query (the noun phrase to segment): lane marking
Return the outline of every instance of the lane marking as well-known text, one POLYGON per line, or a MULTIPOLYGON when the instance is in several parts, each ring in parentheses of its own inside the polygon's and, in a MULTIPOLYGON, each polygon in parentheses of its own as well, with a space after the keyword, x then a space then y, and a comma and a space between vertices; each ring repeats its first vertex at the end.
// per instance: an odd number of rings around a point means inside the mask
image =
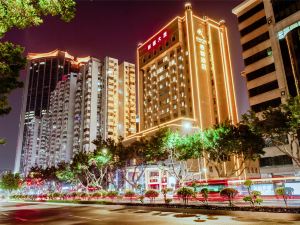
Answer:
POLYGON ((97 219, 86 217, 77 216, 69 215, 70 217, 74 217, 78 218, 91 220, 98 221, 103 221, 103 218, 102 220, 98 219, 97 219))

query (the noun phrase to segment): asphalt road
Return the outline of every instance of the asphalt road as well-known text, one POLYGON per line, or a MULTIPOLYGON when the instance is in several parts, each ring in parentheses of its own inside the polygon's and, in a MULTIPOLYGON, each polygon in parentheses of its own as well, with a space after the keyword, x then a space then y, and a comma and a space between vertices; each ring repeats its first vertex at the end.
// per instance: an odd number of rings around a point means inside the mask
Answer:
POLYGON ((133 208, 122 206, 84 206, 65 204, 52 204, 24 203, 0 202, 0 225, 16 225, 20 224, 25 225, 33 224, 46 225, 73 225, 123 225, 182 225, 211 224, 216 225, 220 224, 227 225, 247 225, 300 224, 300 215, 284 214, 280 214, 239 212, 235 212, 231 215, 226 215, 214 214, 197 210, 169 209, 133 208))

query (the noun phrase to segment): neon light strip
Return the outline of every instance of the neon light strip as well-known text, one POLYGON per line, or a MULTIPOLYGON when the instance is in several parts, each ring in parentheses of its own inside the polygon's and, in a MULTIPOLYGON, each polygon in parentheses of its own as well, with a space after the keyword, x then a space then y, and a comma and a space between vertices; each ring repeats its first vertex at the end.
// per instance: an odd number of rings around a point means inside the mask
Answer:
POLYGON ((238 122, 239 121, 238 112, 236 101, 236 93, 234 81, 232 74, 233 74, 232 70, 231 57, 229 50, 229 46, 228 37, 227 29, 228 28, 224 27, 225 30, 226 40, 228 51, 229 62, 230 70, 230 77, 231 83, 233 90, 233 96, 234 100, 233 98, 234 107, 236 115, 235 116, 236 122, 238 122))
POLYGON ((192 94, 193 108, 193 118, 196 119, 195 106, 194 90, 193 85, 192 71, 191 66, 191 55, 189 49, 190 49, 190 45, 188 35, 189 33, 187 21, 187 11, 185 11, 185 20, 187 32, 186 38, 187 36, 188 47, 189 63, 189 73, 191 81, 190 85, 191 85, 192 90, 192 94))
POLYGON ((140 135, 142 136, 144 134, 149 133, 153 131, 157 130, 163 127, 176 121, 182 120, 186 120, 194 122, 196 121, 192 118, 181 117, 176 119, 175 119, 161 124, 157 126, 144 130, 132 135, 129 136, 125 139, 127 140, 131 138, 135 138, 133 137, 140 135))
MULTIPOLYGON (((219 100, 218 98, 219 94, 218 96, 218 91, 216 75, 214 61, 214 57, 213 52, 212 43, 213 42, 209 41, 209 46, 211 50, 211 60, 213 72, 214 80, 214 84, 216 85, 214 85, 216 92, 216 100, 217 106, 218 120, 219 124, 221 122, 220 119, 221 118, 220 111, 219 100)), ((209 40, 211 40, 211 26, 210 24, 208 25, 209 31, 209 40)))
POLYGON ((229 87, 227 77, 227 65, 226 56, 224 52, 223 37, 220 28, 219 31, 219 40, 221 44, 221 55, 223 71, 223 77, 225 81, 225 88, 226 94, 227 108, 229 119, 233 119, 232 116, 232 112, 230 104, 229 96, 229 92, 228 91, 229 87))
POLYGON ((191 11, 191 18, 192 32, 192 36, 194 52, 194 61, 196 68, 195 68, 197 84, 198 96, 198 104, 200 124, 200 129, 202 130, 204 126, 203 123, 202 116, 201 99, 201 90, 199 88, 198 71, 198 64, 196 60, 197 59, 196 52, 195 36, 194 31, 194 20, 192 10, 191 11))
MULTIPOLYGON (((298 179, 299 181, 300 177, 295 177, 295 176, 293 177, 285 177, 275 178, 271 178, 255 179, 249 179, 254 182, 265 181, 274 181, 289 180, 296 180, 298 179)), ((228 180, 228 183, 241 183, 245 182, 245 180, 228 180)))

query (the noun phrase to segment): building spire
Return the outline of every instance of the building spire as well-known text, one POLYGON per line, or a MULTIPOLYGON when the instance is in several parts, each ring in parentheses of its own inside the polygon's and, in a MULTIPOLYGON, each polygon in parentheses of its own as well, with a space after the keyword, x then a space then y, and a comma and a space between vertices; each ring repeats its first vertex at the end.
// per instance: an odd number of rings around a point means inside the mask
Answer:
POLYGON ((192 6, 190 2, 186 2, 185 5, 185 10, 192 10, 192 6))

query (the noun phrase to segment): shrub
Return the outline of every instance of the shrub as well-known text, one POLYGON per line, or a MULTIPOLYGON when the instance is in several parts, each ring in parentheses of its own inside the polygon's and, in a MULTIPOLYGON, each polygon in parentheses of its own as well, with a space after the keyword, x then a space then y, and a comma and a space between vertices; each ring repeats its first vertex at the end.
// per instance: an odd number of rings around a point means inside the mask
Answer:
POLYGON ((249 195, 244 197, 243 200, 246 202, 250 202, 250 205, 254 207, 255 207, 256 204, 260 205, 263 201, 264 200, 260 198, 261 194, 261 192, 257 191, 251 191, 249 195))
POLYGON ((144 200, 145 196, 144 195, 140 195, 138 198, 141 203, 144 203, 144 200))
POLYGON ((116 191, 108 191, 106 196, 112 199, 113 199, 118 196, 118 192, 116 191))
POLYGON ((275 189, 276 196, 277 195, 282 196, 283 199, 286 207, 288 206, 287 203, 287 199, 288 197, 287 192, 285 187, 279 187, 275 189))
POLYGON ((244 185, 247 189, 248 193, 249 194, 242 199, 246 202, 249 202, 251 206, 255 207, 255 204, 259 204, 258 205, 262 203, 263 201, 264 200, 260 198, 261 194, 261 192, 257 191, 251 191, 252 183, 252 181, 250 180, 246 180, 244 183, 244 185))
POLYGON ((84 192, 80 194, 81 199, 86 199, 88 196, 88 194, 84 192))
POLYGON ((153 190, 147 190, 145 194, 145 197, 149 198, 151 203, 155 201, 155 198, 159 196, 159 193, 157 191, 153 190))
POLYGON ((74 201, 75 199, 75 198, 79 196, 77 192, 73 192, 72 191, 71 196, 73 199, 74 201))
POLYGON ((184 204, 188 204, 188 201, 189 197, 193 196, 194 192, 193 189, 192 189, 188 187, 182 187, 177 190, 177 195, 181 198, 183 199, 184 204))
POLYGON ((57 192, 53 192, 55 193, 52 193, 52 198, 56 199, 61 197, 61 194, 57 192))
POLYGON ((100 192, 94 192, 92 195, 92 197, 98 199, 98 198, 102 197, 102 193, 100 192))
POLYGON ((167 198, 167 193, 172 191, 174 189, 168 188, 163 188, 161 191, 162 195, 163 193, 164 200, 166 204, 170 204, 166 202, 167 198))
POLYGON ((130 201, 132 201, 132 198, 135 197, 135 192, 131 191, 132 190, 127 190, 124 195, 125 197, 130 198, 130 201))
POLYGON ((202 196, 204 199, 204 203, 207 204, 208 204, 208 198, 209 190, 206 188, 202 188, 200 192, 202 196))
POLYGON ((233 203, 232 202, 234 198, 238 193, 238 191, 236 189, 232 188, 225 188, 220 191, 220 195, 223 197, 226 197, 229 202, 229 206, 233 206, 233 203))
POLYGON ((172 201, 172 199, 167 199, 169 198, 165 199, 165 204, 170 204, 172 201))
POLYGON ((100 193, 102 198, 105 198, 107 196, 108 192, 104 190, 100 190, 99 193, 100 193))

